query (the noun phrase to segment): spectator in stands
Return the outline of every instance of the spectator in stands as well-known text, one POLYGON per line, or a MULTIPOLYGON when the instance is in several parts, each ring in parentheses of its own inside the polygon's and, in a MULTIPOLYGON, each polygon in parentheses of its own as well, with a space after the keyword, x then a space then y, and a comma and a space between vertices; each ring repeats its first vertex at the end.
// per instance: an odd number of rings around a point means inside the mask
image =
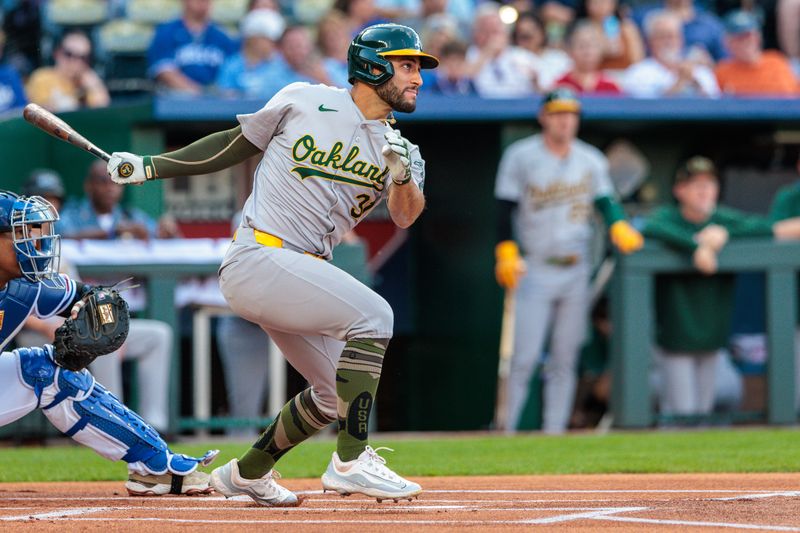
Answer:
POLYGON ((289 67, 281 56, 277 49, 277 44, 285 28, 284 18, 275 11, 267 9, 260 9, 247 13, 241 23, 242 50, 226 59, 221 68, 216 83, 218 88, 225 94, 241 95, 256 98, 269 98, 284 86, 294 80, 289 67))
POLYGON ((5 62, 13 67, 23 78, 27 78, 33 70, 41 65, 42 28, 41 17, 43 0, 20 0, 16 2, 3 2, 2 27, 8 42, 5 51, 5 62))
POLYGON ((26 86, 26 90, 29 100, 55 112, 69 111, 84 107, 96 108, 109 106, 110 95, 102 79, 92 68, 92 47, 91 42, 85 33, 78 31, 70 31, 64 35, 53 53, 54 67, 40 67, 32 73, 26 86))
POLYGON ((532 53, 538 58, 537 76, 536 80, 539 91, 549 90, 554 85, 556 80, 568 72, 572 67, 572 61, 568 54, 562 49, 549 46, 546 41, 545 29, 542 20, 532 12, 522 12, 512 30, 512 44, 532 53))
MULTIPOLYGON (((132 318, 127 339, 119 350, 97 359, 89 366, 97 381, 102 381, 105 387, 119 398, 123 399, 122 360, 137 360, 137 381, 139 396, 139 412, 161 432, 169 428, 169 412, 168 407, 170 366, 173 340, 172 329, 162 321, 132 318)), ((59 211, 65 197, 65 190, 60 176, 54 171, 47 169, 40 169, 31 173, 23 188, 23 194, 43 196, 59 211)), ((31 315, 17 338, 27 345, 40 345, 53 342, 55 330, 63 323, 63 318, 40 319, 31 315)), ((61 270, 75 280, 79 280, 77 271, 62 257, 61 270)), ((57 224, 58 230, 65 221, 62 214, 62 219, 57 224)))
MULTIPOLYGON (((460 33, 454 36, 459 38, 469 31, 473 21, 473 14, 478 3, 474 0, 410 0, 410 4, 418 4, 407 17, 397 19, 397 22, 416 29, 422 37, 425 27, 435 19, 445 19, 455 24, 460 33)), ((425 50, 430 49, 425 45, 425 50)))
POLYGON ((574 25, 567 39, 569 53, 573 61, 573 69, 557 80, 556 85, 569 87, 579 93, 594 93, 617 94, 621 92, 617 84, 603 73, 599 68, 603 52, 603 31, 590 21, 582 20, 574 25))
POLYGON ((715 71, 720 88, 725 93, 744 95, 797 95, 799 87, 797 79, 786 57, 778 51, 763 51, 759 23, 754 15, 745 11, 733 11, 725 18, 726 28, 726 44, 731 55, 729 59, 723 60, 719 63, 715 71))
POLYGON ((586 17, 602 32, 603 39, 602 52, 602 59, 599 68, 603 70, 622 70, 639 61, 645 57, 644 43, 638 28, 633 20, 623 14, 617 0, 584 0, 586 17))
POLYGON ((735 278, 733 274, 717 274, 717 255, 730 238, 763 236, 781 239, 798 238, 798 218, 773 224, 764 218, 718 206, 719 180, 715 165, 705 157, 692 157, 677 172, 673 192, 678 204, 661 207, 648 218, 644 231, 645 237, 659 240, 691 256, 698 275, 676 274, 660 276, 656 282, 657 343, 659 347, 663 382, 662 413, 670 415, 701 415, 710 413, 713 403, 718 351, 727 345, 730 333, 735 278))
POLYGON ((713 72, 703 64, 687 58, 684 51, 680 19, 670 11, 655 11, 649 15, 645 24, 645 33, 652 55, 626 69, 622 79, 623 91, 635 97, 654 98, 662 96, 691 95, 695 96, 718 97, 719 89, 713 72))
POLYGON ((331 10, 319 20, 317 27, 317 46, 322 56, 322 61, 326 72, 331 84, 335 86, 345 88, 349 88, 347 57, 348 48, 351 41, 351 36, 347 29, 345 17, 339 11, 331 10))
POLYGON ((475 95, 476 91, 475 85, 468 72, 466 60, 467 44, 454 39, 443 46, 438 57, 440 61, 430 86, 430 90, 437 93, 450 96, 475 95))
POLYGON ((498 5, 488 1, 477 8, 473 31, 473 45, 469 48, 467 56, 470 74, 473 76, 479 96, 491 98, 508 98, 528 96, 536 92, 539 61, 530 51, 511 45, 508 27, 501 21, 498 5))
POLYGON ((247 10, 248 12, 260 9, 265 9, 272 10, 278 12, 280 11, 280 6, 278 0, 249 0, 247 10))
POLYGON ((565 44, 566 32, 575 19, 578 5, 578 0, 546 0, 540 4, 539 13, 544 25, 547 46, 555 48, 563 48, 565 44))
POLYGON ((67 202, 62 212, 58 227, 60 233, 64 238, 83 239, 104 239, 131 238, 142 239, 179 237, 179 231, 168 217, 163 217, 158 223, 140 209, 124 207, 120 202, 124 188, 113 182, 106 170, 106 162, 97 160, 91 165, 84 180, 85 199, 67 202))
MULTIPOLYGON (((16 69, 4 61, 0 66, 0 114, 10 110, 23 107, 27 102, 21 78, 16 69)), ((0 57, 6 58, 3 55, 5 41, 5 35, 0 29, 0 57)))
POLYGON ((783 52, 786 53, 792 63, 796 73, 800 73, 800 0, 778 0, 777 11, 777 29, 778 41, 783 52))
POLYGON ((334 85, 329 77, 321 56, 315 48, 309 29, 302 25, 292 25, 285 30, 278 44, 280 52, 289 68, 290 76, 290 82, 301 81, 312 83, 320 83, 328 85, 334 85))
POLYGON ((704 60, 709 67, 715 62, 727 56, 724 44, 724 32, 722 23, 716 15, 697 6, 693 0, 666 0, 654 4, 650 4, 633 12, 641 27, 645 30, 646 21, 652 12, 664 9, 678 17, 681 22, 683 37, 687 53, 694 55, 695 60, 704 60))
POLYGON ((382 16, 376 6, 374 0, 335 0, 332 7, 344 14, 347 20, 347 27, 353 37, 366 27, 378 23, 388 22, 390 21, 382 16))
POLYGON ((238 46, 226 33, 210 20, 211 0, 182 0, 183 9, 181 18, 161 24, 157 28, 148 52, 148 72, 164 89, 189 94, 200 94, 216 80, 219 70, 226 58, 236 52, 238 46))
MULTIPOLYGON (((423 48, 428 53, 436 57, 440 57, 444 45, 454 40, 460 40, 459 36, 469 32, 461 32, 459 22, 454 18, 446 14, 436 14, 427 18, 421 27, 419 34, 423 44, 423 48)), ((435 69, 424 69, 421 73, 423 81, 422 91, 430 88, 434 82, 435 78, 435 69)), ((418 27, 411 24, 410 27, 418 27)))

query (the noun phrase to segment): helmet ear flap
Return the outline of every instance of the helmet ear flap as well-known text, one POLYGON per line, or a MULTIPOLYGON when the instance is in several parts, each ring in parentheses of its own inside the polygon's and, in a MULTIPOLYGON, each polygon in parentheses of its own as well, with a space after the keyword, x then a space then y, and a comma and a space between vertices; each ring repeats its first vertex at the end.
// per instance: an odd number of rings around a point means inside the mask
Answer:
POLYGON ((381 85, 390 79, 394 74, 394 69, 390 61, 380 56, 376 50, 360 44, 352 43, 348 55, 349 82, 353 84, 355 79, 374 86, 381 85), (374 74, 373 69, 379 70, 374 74))

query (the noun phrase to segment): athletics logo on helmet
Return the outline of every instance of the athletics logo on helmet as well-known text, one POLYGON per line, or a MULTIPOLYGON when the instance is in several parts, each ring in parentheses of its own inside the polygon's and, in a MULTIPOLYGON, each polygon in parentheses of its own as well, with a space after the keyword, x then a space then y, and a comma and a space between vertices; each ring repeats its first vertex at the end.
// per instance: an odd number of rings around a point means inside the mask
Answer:
POLYGON ((53 286, 63 287, 63 283, 58 273, 60 258, 60 236, 55 233, 54 224, 59 218, 55 209, 49 202, 38 196, 24 197, 8 191, 0 191, 0 233, 11 233, 18 264, 24 277, 33 282, 48 281, 53 286))
POLYGON ((437 58, 422 51, 420 39, 418 35, 412 28, 397 24, 389 23, 369 26, 360 32, 350 44, 348 52, 348 67, 349 81, 352 85, 356 79, 374 86, 383 84, 394 75, 394 69, 387 57, 400 56, 414 56, 420 58, 421 68, 429 69, 436 68, 440 62, 437 58), (378 70, 376 74, 372 69, 378 70))
POLYGON ((559 87, 547 93, 542 100, 541 110, 547 113, 569 112, 574 113, 580 113, 581 105, 574 91, 566 87, 559 87))

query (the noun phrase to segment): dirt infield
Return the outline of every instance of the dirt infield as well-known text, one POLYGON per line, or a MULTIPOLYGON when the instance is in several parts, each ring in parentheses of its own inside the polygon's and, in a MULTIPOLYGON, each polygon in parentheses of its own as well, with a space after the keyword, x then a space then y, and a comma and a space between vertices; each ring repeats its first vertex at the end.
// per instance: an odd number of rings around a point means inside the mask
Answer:
POLYGON ((400 528, 404 531, 526 531, 537 529, 552 531, 707 531, 739 529, 800 532, 800 474, 711 474, 703 475, 618 475, 415 478, 427 490, 414 502, 378 503, 373 499, 353 496, 346 498, 319 491, 319 480, 284 480, 286 486, 306 496, 302 507, 287 509, 263 508, 244 498, 226 499, 217 496, 128 498, 120 482, 0 484, 0 530, 61 532, 66 531, 252 531, 268 527, 270 532, 355 531, 362 533, 400 528))

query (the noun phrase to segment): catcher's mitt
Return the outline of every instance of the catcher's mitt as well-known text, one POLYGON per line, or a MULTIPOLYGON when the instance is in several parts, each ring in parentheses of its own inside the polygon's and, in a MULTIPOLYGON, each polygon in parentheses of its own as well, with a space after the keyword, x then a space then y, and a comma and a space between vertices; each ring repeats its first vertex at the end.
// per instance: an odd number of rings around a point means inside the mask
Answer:
POLYGON ((108 354, 120 348, 128 335, 130 317, 127 303, 113 287, 102 287, 98 286, 89 290, 82 298, 84 304, 80 307, 76 318, 69 318, 55 331, 54 352, 55 363, 69 370, 80 371, 91 363, 96 357, 108 354))

